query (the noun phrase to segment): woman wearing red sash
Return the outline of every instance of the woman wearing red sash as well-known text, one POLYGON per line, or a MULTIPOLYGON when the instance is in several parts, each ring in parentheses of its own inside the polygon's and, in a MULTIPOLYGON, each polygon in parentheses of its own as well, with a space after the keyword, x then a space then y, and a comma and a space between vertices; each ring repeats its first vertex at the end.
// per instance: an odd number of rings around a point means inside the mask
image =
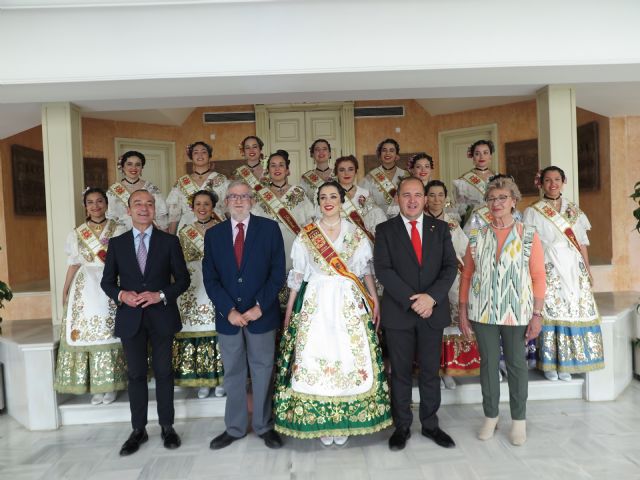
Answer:
POLYGON ((589 243, 587 232, 591 226, 585 214, 572 202, 561 195, 566 179, 564 171, 558 167, 550 166, 541 171, 535 183, 543 190, 544 198, 524 211, 524 223, 535 226, 542 243, 544 251, 547 287, 543 312, 543 324, 539 342, 539 352, 538 367, 543 370, 547 379, 553 381, 559 380, 570 381, 572 373, 581 373, 604 368, 604 360, 600 318, 592 291, 591 274, 587 249, 589 243))
POLYGON ((294 243, 292 251, 293 267, 287 282, 291 290, 285 317, 285 331, 281 342, 277 365, 274 409, 276 431, 298 438, 319 438, 324 445, 343 445, 349 436, 373 433, 391 425, 389 393, 384 373, 376 331, 379 320, 378 301, 371 269, 372 253, 371 244, 363 231, 340 216, 346 193, 336 182, 326 182, 317 192, 322 219, 305 227, 294 243))
POLYGON ((325 182, 333 179, 333 171, 328 163, 331 158, 331 148, 330 143, 326 140, 322 138, 315 140, 309 149, 310 156, 314 159, 315 168, 304 173, 301 177, 301 186, 304 190, 312 204, 316 201, 316 194, 318 187, 325 182))
POLYGON ((98 188, 88 188, 82 198, 88 217, 84 223, 69 233, 65 247, 68 255, 68 268, 63 289, 64 312, 56 367, 54 387, 57 392, 76 394, 93 393, 91 403, 95 405, 112 403, 116 398, 117 391, 127 389, 126 364, 120 340, 114 334, 115 303, 105 295, 100 286, 109 239, 124 232, 124 227, 105 217, 108 201, 105 192, 98 188))
POLYGON ((205 290, 202 271, 202 259, 204 255, 204 237, 207 230, 220 222, 212 216, 218 200, 216 193, 206 190, 199 190, 192 198, 191 208, 197 218, 193 223, 184 225, 177 234, 179 238, 191 280, 190 286, 177 300, 183 327, 175 336, 173 344, 173 358, 174 382, 176 386, 198 388, 197 396, 201 399, 208 398, 211 389, 215 387, 214 396, 219 397, 226 395, 222 385, 224 373, 216 330, 216 310, 205 290))
POLYGON ((354 155, 349 155, 338 158, 335 163, 334 172, 339 184, 346 191, 346 197, 342 207, 347 216, 348 220, 357 225, 363 223, 367 231, 371 234, 370 240, 375 234, 375 230, 377 225, 387 220, 385 213, 374 203, 369 191, 355 184, 356 176, 359 168, 357 159, 354 155), (357 215, 350 213, 352 210, 356 211, 357 215))
POLYGON ((447 200, 447 189, 444 183, 438 180, 434 180, 427 183, 425 187, 427 200, 425 214, 433 218, 441 220, 448 224, 454 248, 458 261, 459 267, 456 277, 448 295, 452 321, 450 326, 445 328, 443 334, 441 365, 441 388, 456 389, 456 384, 453 377, 470 376, 479 376, 480 360, 477 343, 473 337, 466 339, 462 334, 459 327, 458 299, 459 295, 460 273, 463 262, 462 262, 469 240, 460 227, 454 215, 444 211, 447 200))
MULTIPOLYGON (((192 208, 192 201, 195 193, 201 190, 214 191, 218 198, 223 198, 226 192, 228 181, 226 177, 220 173, 214 171, 214 165, 211 160, 213 150, 210 145, 202 141, 197 141, 187 146, 186 152, 188 157, 192 162, 192 173, 184 175, 178 179, 168 196, 166 201, 168 210, 169 224, 169 233, 176 233, 185 225, 190 225, 197 220, 192 208)), ((220 222, 224 217, 224 212, 222 208, 217 208, 213 214, 220 222)))
POLYGON ((269 156, 267 163, 269 180, 267 188, 260 188, 256 196, 257 201, 252 210, 254 214, 274 220, 278 223, 283 238, 288 271, 291 267, 290 253, 294 240, 304 226, 313 219, 314 211, 312 203, 306 196, 304 190, 299 186, 293 186, 288 183, 290 161, 288 152, 284 150, 279 150, 269 156))
POLYGON ((122 180, 111 185, 107 192, 107 196, 109 203, 106 218, 114 220, 125 225, 126 229, 131 229, 132 225, 131 218, 128 213, 128 200, 130 195, 135 191, 142 189, 146 190, 153 195, 155 201, 156 215, 154 221, 157 227, 163 230, 167 230, 168 222, 167 207, 164 199, 158 187, 152 183, 141 178, 142 171, 145 165, 146 160, 144 155, 140 152, 134 151, 127 151, 119 159, 118 167, 121 171, 123 175, 122 180))
POLYGON ((267 182, 267 173, 262 162, 264 158, 262 151, 264 143, 258 136, 248 136, 242 140, 240 147, 240 151, 243 157, 246 161, 246 165, 236 168, 230 177, 234 180, 239 179, 243 179, 253 188, 253 183, 262 183, 267 182))
POLYGON ((400 157, 400 145, 396 140, 389 138, 382 141, 376 148, 376 154, 381 164, 369 172, 361 182, 362 187, 370 192, 376 205, 383 210, 386 215, 389 216, 388 208, 394 204, 394 199, 398 183, 402 178, 410 174, 396 165, 400 157))
POLYGON ((485 206, 484 196, 488 180, 494 174, 491 170, 492 155, 495 150, 494 143, 490 140, 478 140, 469 147, 467 153, 467 157, 472 159, 474 167, 457 179, 453 181, 453 194, 459 214, 462 219, 461 224, 463 228, 470 219, 474 210, 485 206))
MULTIPOLYGON (((409 173, 414 177, 420 179, 425 187, 430 180, 432 175, 434 166, 432 157, 423 151, 414 155, 409 159, 407 164, 409 173)), ((390 218, 400 213, 400 209, 396 200, 388 209, 387 214, 390 218)))

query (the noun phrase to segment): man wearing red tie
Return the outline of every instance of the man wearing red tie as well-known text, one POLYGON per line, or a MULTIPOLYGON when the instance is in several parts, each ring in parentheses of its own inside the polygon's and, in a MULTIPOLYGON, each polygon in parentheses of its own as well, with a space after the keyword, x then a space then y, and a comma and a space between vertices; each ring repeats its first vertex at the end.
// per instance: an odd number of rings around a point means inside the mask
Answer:
POLYGON ((411 435, 412 414, 411 409, 413 361, 417 358, 420 372, 418 381, 420 396, 419 418, 422 426, 421 433, 443 447, 454 447, 455 443, 439 426, 437 414, 440 404, 440 387, 439 372, 443 329, 451 323, 448 298, 448 292, 455 278, 457 262, 447 223, 423 214, 426 199, 424 186, 419 179, 412 177, 400 180, 397 196, 401 214, 377 226, 374 250, 374 263, 376 276, 385 289, 381 303, 381 324, 383 328, 391 366, 391 390, 392 412, 396 429, 389 441, 390 450, 402 450, 411 435))
POLYGON ((227 396, 225 412, 225 422, 226 430, 211 441, 210 448, 221 449, 246 435, 248 427, 247 392, 247 377, 250 373, 253 397, 252 428, 268 448, 279 448, 283 441, 273 429, 271 383, 275 353, 275 334, 281 323, 281 316, 278 294, 285 281, 285 262, 283 238, 276 221, 249 214, 254 203, 254 192, 245 181, 238 180, 230 183, 224 200, 231 218, 207 230, 205 237, 205 247, 203 261, 203 278, 206 291, 216 308, 216 326, 225 372, 224 383, 227 396))

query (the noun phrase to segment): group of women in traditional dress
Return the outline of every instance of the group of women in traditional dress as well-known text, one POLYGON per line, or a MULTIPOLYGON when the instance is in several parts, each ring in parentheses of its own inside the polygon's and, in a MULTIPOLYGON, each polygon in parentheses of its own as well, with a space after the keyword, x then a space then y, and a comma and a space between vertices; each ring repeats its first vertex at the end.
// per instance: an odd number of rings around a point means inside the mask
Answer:
MULTIPOLYGON (((250 135, 240 143, 246 163, 234 170, 232 178, 246 181, 257 200, 252 213, 278 221, 287 253, 288 286, 280 293, 285 322, 277 363, 275 393, 275 430, 300 438, 320 438, 324 445, 344 444, 350 435, 375 432, 391 424, 389 394, 376 330, 379 322, 378 295, 372 264, 372 245, 377 225, 400 212, 395 198, 398 180, 411 174, 424 182, 426 201, 425 214, 448 223, 460 268, 449 295, 453 322, 444 332, 441 359, 442 387, 455 388, 454 377, 476 375, 494 365, 495 352, 488 353, 486 334, 478 346, 476 310, 467 310, 471 277, 481 258, 475 256, 480 238, 504 228, 520 239, 535 230, 542 241, 547 289, 541 309, 542 328, 537 363, 549 380, 570 380, 572 374, 604 367, 598 312, 591 291, 591 277, 587 252, 589 221, 576 205, 561 197, 565 173, 555 166, 542 171, 538 181, 545 197, 525 210, 523 227, 515 207, 518 195, 510 190, 506 195, 514 203, 506 223, 493 215, 494 191, 487 205, 487 185, 508 177, 491 172, 493 142, 480 139, 468 148, 474 167, 453 182, 452 197, 443 181, 432 179, 434 160, 424 152, 410 158, 407 171, 399 167, 400 146, 394 138, 381 141, 376 150, 380 165, 367 173, 359 186, 356 181, 360 165, 355 155, 340 156, 330 166, 331 146, 325 138, 314 141, 309 150, 316 167, 302 175, 299 186, 290 183, 290 154, 279 149, 264 160, 262 140, 250 135), (462 271, 467 271, 463 291, 459 291, 462 271)), ((223 394, 223 366, 216 342, 215 309, 202 286, 202 260, 205 231, 226 217, 220 201, 226 194, 228 178, 213 170, 211 145, 198 141, 186 148, 194 171, 179 178, 165 201, 157 187, 141 178, 146 159, 141 152, 126 152, 119 161, 123 177, 105 192, 94 188, 86 191, 83 198, 88 219, 68 236, 69 269, 64 288, 65 310, 55 385, 59 393, 93 393, 92 404, 113 402, 116 391, 126 388, 126 367, 119 340, 113 336, 115 305, 100 291, 100 278, 109 238, 132 228, 126 204, 131 192, 143 188, 151 192, 156 200, 156 226, 178 235, 191 276, 191 288, 177 300, 184 324, 174 343, 175 385, 198 388, 198 398, 223 394)), ((513 345, 509 341, 506 371, 513 370, 513 345)), ((480 437, 489 439, 496 425, 488 422, 480 437)), ((481 259, 496 268, 496 252, 481 259)), ((497 418, 492 405, 484 411, 488 419, 497 418)))

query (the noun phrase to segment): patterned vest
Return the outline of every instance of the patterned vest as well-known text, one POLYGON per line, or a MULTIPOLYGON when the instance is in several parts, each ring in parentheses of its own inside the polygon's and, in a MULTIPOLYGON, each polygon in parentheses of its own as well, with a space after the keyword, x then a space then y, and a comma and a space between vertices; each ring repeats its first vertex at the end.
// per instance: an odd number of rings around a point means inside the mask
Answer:
POLYGON ((533 238, 535 231, 533 227, 516 223, 508 235, 498 260, 496 260, 497 238, 493 231, 488 225, 472 231, 469 242, 471 252, 475 265, 475 270, 471 280, 469 296, 469 319, 484 324, 520 326, 527 325, 533 312, 533 294, 529 263, 533 238))

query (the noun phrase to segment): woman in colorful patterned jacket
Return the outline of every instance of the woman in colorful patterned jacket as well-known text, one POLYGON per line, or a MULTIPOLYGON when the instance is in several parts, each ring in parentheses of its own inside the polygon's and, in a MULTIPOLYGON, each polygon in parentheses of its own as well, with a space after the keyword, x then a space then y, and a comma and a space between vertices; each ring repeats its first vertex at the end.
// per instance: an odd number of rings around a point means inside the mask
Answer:
POLYGON ((485 199, 493 219, 491 223, 471 233, 465 256, 460 288, 459 322, 461 332, 470 339, 473 328, 481 357, 480 374, 485 420, 477 436, 483 441, 492 438, 497 425, 500 389, 498 367, 500 356, 500 340, 502 339, 508 377, 512 423, 510 438, 512 445, 523 445, 526 440, 526 402, 528 394, 528 373, 525 355, 525 343, 539 335, 542 325, 542 313, 546 285, 542 244, 533 227, 517 222, 513 216, 516 204, 522 197, 513 179, 500 177, 488 182, 485 199))

